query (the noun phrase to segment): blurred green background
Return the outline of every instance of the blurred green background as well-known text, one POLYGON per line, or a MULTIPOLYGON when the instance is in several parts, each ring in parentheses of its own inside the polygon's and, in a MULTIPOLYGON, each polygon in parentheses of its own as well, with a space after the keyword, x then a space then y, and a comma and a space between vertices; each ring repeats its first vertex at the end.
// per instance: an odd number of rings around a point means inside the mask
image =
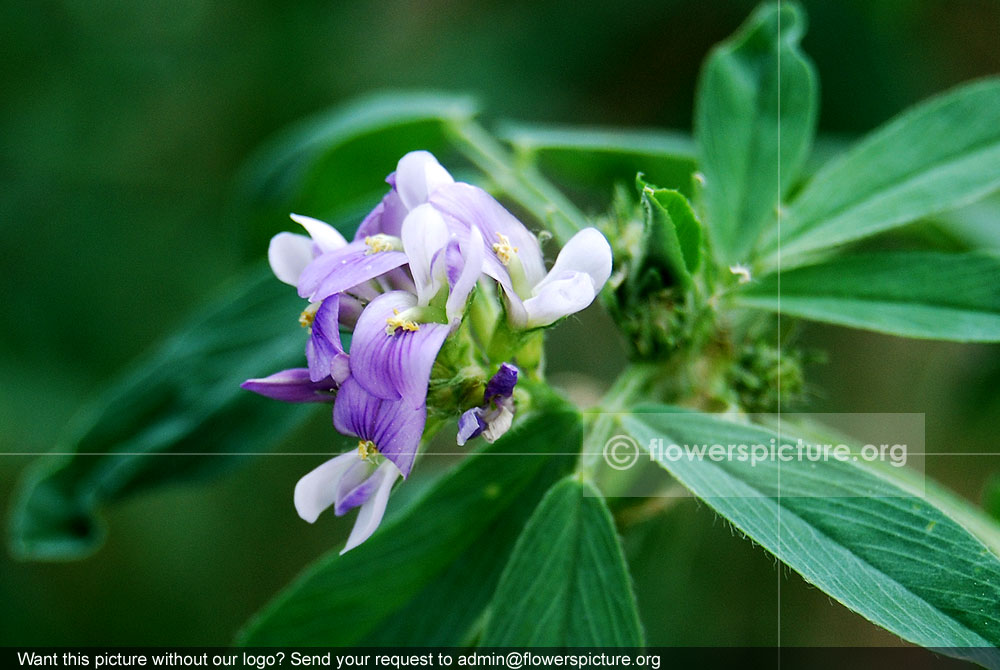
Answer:
MULTIPOLYGON (((489 121, 515 120, 689 129, 697 68, 710 46, 732 32, 754 5, 734 0, 687 2, 501 1, 351 2, 54 1, 5 2, 0 10, 0 242, 5 270, 0 330, 0 506, 8 510, 13 485, 34 454, 51 449, 67 420, 122 367, 176 325, 217 286, 247 262, 244 228, 234 215, 233 180, 241 164, 260 143, 296 119, 364 93, 395 88, 469 92, 481 99, 489 121)), ((0 644, 227 644, 244 620, 317 555, 339 542, 352 520, 323 519, 312 528, 298 519, 290 502, 294 482, 317 463, 316 457, 270 457, 214 481, 162 489, 108 509, 109 541, 95 556, 73 564, 27 564, 0 557, 0 644)), ((893 644, 896 640, 843 609, 735 534, 706 507, 684 498, 664 515, 626 527, 625 542, 651 644, 776 644, 855 644, 893 644)), ((1000 4, 990 0, 806 1, 811 26, 803 44, 819 68, 822 95, 821 132, 844 139, 862 133, 918 100, 964 80, 1000 71, 1000 4)), ((809 369, 814 410, 927 412, 927 445, 935 452, 992 452, 1000 366, 997 348, 906 341, 826 327, 805 330, 806 342, 829 352, 827 363, 809 369)), ((608 321, 594 311, 554 333, 552 375, 611 370, 621 360, 608 321), (599 329, 610 354, 581 349, 583 328, 599 329)), ((927 471, 972 500, 983 496, 991 473, 1000 472, 997 457, 928 458, 927 471)), ((284 447, 330 441, 329 418, 321 411, 284 447)), ((274 232, 291 226, 276 218, 274 232)))

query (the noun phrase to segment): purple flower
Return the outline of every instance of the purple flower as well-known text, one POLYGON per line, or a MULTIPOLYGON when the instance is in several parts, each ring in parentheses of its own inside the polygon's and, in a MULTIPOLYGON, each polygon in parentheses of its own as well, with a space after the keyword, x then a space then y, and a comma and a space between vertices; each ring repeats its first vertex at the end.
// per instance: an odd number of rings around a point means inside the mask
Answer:
POLYGON ((460 322, 471 292, 482 275, 485 250, 481 233, 474 226, 454 220, 448 222, 432 205, 424 204, 414 209, 406 218, 402 226, 402 240, 413 282, 418 306, 427 307, 442 295, 446 295, 443 319, 454 326, 460 322))
POLYGON ((339 324, 340 301, 338 295, 333 295, 319 303, 313 303, 300 315, 300 324, 310 329, 310 336, 307 342, 306 353, 311 381, 318 381, 330 376, 339 383, 344 381, 350 373, 349 358, 342 346, 339 324))
POLYGON ((333 402, 338 383, 329 377, 315 382, 311 380, 309 370, 305 368, 295 368, 276 373, 264 378, 250 379, 242 383, 240 387, 270 398, 290 403, 333 402))
POLYGON ((361 447, 371 453, 378 453, 394 463, 404 478, 408 476, 417 452, 426 420, 426 408, 423 404, 415 405, 405 399, 388 400, 374 396, 363 388, 356 377, 352 376, 345 381, 338 391, 333 414, 333 422, 336 429, 343 434, 359 437, 361 447))
POLYGON ((435 190, 454 181, 451 177, 430 153, 422 150, 406 154, 399 162, 396 171, 386 179, 392 187, 381 203, 365 218, 350 244, 321 255, 308 265, 301 274, 298 283, 299 295, 314 302, 335 294, 344 292, 389 273, 409 262, 402 239, 405 223, 411 213, 422 205, 435 190))
POLYGON ((377 529, 383 517, 393 485, 400 476, 408 477, 421 439, 426 418, 426 407, 414 407, 402 400, 391 401, 378 398, 365 391, 352 376, 340 386, 334 407, 334 425, 341 433, 358 437, 358 449, 338 456, 324 463, 300 479, 295 488, 294 503, 299 516, 312 524, 324 510, 332 506, 336 515, 341 516, 357 506, 361 508, 343 553, 361 544, 377 529))
MULTIPOLYGON (((490 277, 502 286, 508 322, 519 330, 544 327, 589 305, 611 275, 611 253, 607 240, 594 228, 585 229, 568 241, 548 273, 537 238, 484 190, 455 181, 430 153, 419 151, 406 154, 386 180, 391 189, 363 221, 349 244, 333 227, 313 218, 291 215, 310 235, 280 233, 272 239, 267 256, 275 275, 310 301, 299 320, 310 331, 306 351, 307 366, 244 382, 245 389, 287 402, 334 402, 333 424, 340 433, 358 437, 358 450, 336 456, 304 476, 295 488, 295 507, 302 518, 312 523, 328 507, 339 517, 355 507, 361 508, 344 552, 366 540, 380 524, 394 483, 411 472, 426 426, 428 385, 437 358, 448 336, 460 329, 473 291, 480 286, 469 336, 454 349, 445 368, 463 362, 450 360, 477 346, 485 359, 501 307, 490 277), (349 354, 343 348, 341 329, 352 331, 349 354)), ((486 384, 482 406, 465 411, 459 419, 458 444, 480 435, 492 442, 510 429, 515 411, 513 393, 519 375, 516 366, 504 362, 486 384)))
POLYGON ((413 151, 403 156, 398 163, 396 171, 390 174, 385 180, 392 188, 382 201, 361 223, 354 238, 356 240, 379 234, 400 237, 402 224, 407 214, 421 204, 426 203, 430 195, 439 188, 454 182, 450 174, 441 166, 433 155, 426 151, 413 151))
POLYGON ((509 430, 512 423, 515 408, 512 394, 518 378, 518 368, 508 363, 503 363, 497 372, 486 384, 483 406, 470 409, 463 413, 459 419, 457 441, 460 446, 464 445, 468 440, 480 435, 489 442, 493 442, 509 430))
POLYGON ((309 237, 288 232, 279 233, 273 237, 269 245, 268 258, 272 270, 278 279, 293 286, 297 286, 301 274, 314 258, 324 253, 334 251, 347 245, 346 241, 338 231, 328 224, 310 217, 292 214, 291 218, 304 227, 309 234, 309 237))
POLYGON ((400 473, 391 461, 385 460, 379 465, 375 465, 372 458, 359 449, 342 454, 324 463, 300 479, 296 485, 294 493, 294 504, 299 516, 312 524, 323 511, 333 505, 336 516, 342 516, 355 507, 360 507, 359 513, 342 554, 364 542, 378 527, 383 517, 392 487, 400 473))
POLYGON ((359 319, 352 337, 351 356, 351 374, 358 384, 375 397, 387 400, 405 399, 409 406, 420 407, 424 402, 433 363, 450 330, 449 325, 429 321, 433 316, 433 309, 418 306, 416 296, 402 291, 392 291, 379 296, 368 305, 359 319))
POLYGON ((447 217, 479 229, 487 244, 491 244, 492 254, 487 254, 483 267, 484 272, 495 279, 503 288, 507 301, 509 321, 517 328, 535 328, 549 325, 588 306, 598 294, 610 276, 612 267, 611 249, 605 237, 595 228, 586 228, 574 235, 562 249, 550 271, 546 273, 539 243, 533 234, 490 195, 481 189, 464 183, 457 183, 437 189, 430 198, 430 204, 447 217))

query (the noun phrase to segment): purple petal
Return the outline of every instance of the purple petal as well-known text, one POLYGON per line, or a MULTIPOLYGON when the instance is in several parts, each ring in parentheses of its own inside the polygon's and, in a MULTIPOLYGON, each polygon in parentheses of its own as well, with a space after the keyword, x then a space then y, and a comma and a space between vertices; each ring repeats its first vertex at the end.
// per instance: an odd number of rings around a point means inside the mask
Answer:
POLYGON ((352 241, 355 242, 363 242, 366 237, 381 233, 382 231, 381 221, 385 210, 386 195, 361 222, 354 235, 352 241))
POLYGON ((370 253, 370 249, 363 240, 354 242, 338 250, 322 254, 306 267, 299 277, 298 291, 300 296, 315 302, 349 289, 381 275, 406 263, 407 257, 403 252, 389 251, 370 253))
MULTIPOLYGON (((540 281, 546 274, 543 256, 537 238, 519 221, 496 200, 482 189, 465 183, 459 182, 439 187, 430 197, 429 202, 443 214, 467 225, 479 228, 488 250, 499 240, 498 234, 504 235, 517 252, 527 279, 532 286, 540 281)), ((506 274, 506 270, 493 253, 487 253, 486 269, 496 279, 500 279, 493 273, 506 274)))
POLYGON ((480 408, 473 408, 463 413, 460 417, 458 423, 457 444, 462 447, 469 440, 480 435, 487 426, 483 418, 483 410, 480 408))
POLYGON ((465 264, 462 256, 459 242, 456 240, 450 240, 446 248, 444 254, 444 261, 446 264, 446 274, 449 286, 453 286, 458 282, 465 264))
POLYGON ((292 403, 332 402, 334 398, 333 393, 337 387, 337 383, 330 377, 313 382, 310 378, 309 370, 304 368, 295 368, 273 374, 265 378, 250 379, 240 384, 242 388, 276 400, 292 403))
POLYGON ((388 290, 402 290, 411 293, 416 293, 416 286, 411 274, 407 266, 403 266, 391 271, 382 277, 381 280, 388 288, 388 290))
POLYGON ((352 509, 361 505, 369 499, 376 487, 377 482, 372 477, 374 466, 362 459, 360 459, 344 472, 337 483, 334 510, 335 516, 342 516, 352 509))
POLYGON ((413 407, 424 404, 432 366, 442 345, 450 330, 449 325, 434 323, 421 323, 416 331, 397 330, 392 336, 386 333, 387 320, 397 312, 402 312, 416 305, 416 297, 403 291, 393 291, 380 296, 370 303, 359 318, 352 338, 351 359, 352 376, 370 393, 380 398, 390 400, 404 398, 413 407))
POLYGON ((402 400, 390 401, 378 398, 367 392, 352 375, 341 387, 333 410, 334 426, 339 432, 356 436, 363 440, 369 440, 375 444, 378 451, 396 465, 405 477, 409 475, 420 441, 426 419, 426 408, 423 404, 416 408, 402 400))
POLYGON ((494 400, 502 400, 511 397, 518 378, 518 370, 515 366, 508 363, 502 363, 496 374, 487 382, 484 394, 484 401, 487 406, 494 400))
POLYGON ((339 307, 338 322, 344 326, 347 330, 352 330, 364 308, 364 303, 358 299, 347 294, 340 294, 339 299, 339 307))
POLYGON ((339 369, 343 367, 337 359, 346 357, 342 346, 338 322, 339 312, 339 296, 334 294, 323 301, 316 313, 311 328, 311 333, 306 346, 306 353, 311 381, 318 381, 332 375, 335 368, 339 369))
POLYGON ((363 241, 365 237, 378 234, 384 234, 399 237, 403 220, 409 211, 402 202, 397 191, 393 188, 384 196, 382 201, 365 217, 354 236, 354 241, 363 241))

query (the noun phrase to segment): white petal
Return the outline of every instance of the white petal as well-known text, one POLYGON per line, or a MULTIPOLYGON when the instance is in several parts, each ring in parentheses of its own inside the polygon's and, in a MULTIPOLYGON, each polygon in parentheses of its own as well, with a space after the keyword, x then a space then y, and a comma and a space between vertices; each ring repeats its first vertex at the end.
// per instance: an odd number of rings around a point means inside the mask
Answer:
POLYGON ((486 429, 482 432, 482 436, 486 441, 491 443, 495 441, 505 434, 511 427, 514 416, 514 412, 505 406, 500 408, 499 413, 489 421, 486 429))
POLYGON ((377 487, 374 493, 361 507, 351 533, 344 548, 340 553, 343 554, 361 544, 371 536, 380 524, 384 515, 390 493, 394 483, 401 473, 399 469, 390 461, 386 460, 378 468, 372 476, 377 482, 377 487))
POLYGON ((277 278, 288 285, 296 286, 300 275, 305 268, 313 260, 313 241, 308 237, 288 232, 282 232, 272 237, 268 250, 268 259, 272 270, 277 278))
POLYGON ((405 207, 411 210, 422 204, 426 203, 431 193, 439 187, 455 182, 450 174, 441 166, 433 155, 426 151, 413 151, 403 156, 398 163, 396 173, 396 189, 405 207))
POLYGON ((469 296, 483 274, 483 261, 485 253, 485 248, 481 234, 477 228, 473 226, 468 230, 468 237, 461 242, 460 249, 464 264, 458 279, 451 288, 446 304, 446 312, 449 322, 454 324, 462 319, 469 296))
POLYGON ((555 277, 551 273, 536 291, 536 295, 524 302, 524 308, 527 314, 526 327, 532 328, 550 325, 561 318, 579 311, 589 306, 596 296, 591 277, 583 272, 567 272, 555 277))
POLYGON ((513 328, 518 330, 523 329, 528 327, 528 314, 526 310, 525 303, 521 298, 510 286, 509 279, 506 283, 501 282, 506 300, 506 310, 508 321, 513 328))
POLYGON ((358 452, 353 450, 327 461, 300 479, 296 485, 294 492, 294 502, 296 510, 301 518, 310 523, 314 522, 322 512, 335 502, 338 482, 346 471, 361 460, 358 452))
POLYGON ((595 295, 599 293, 610 276, 612 269, 612 253, 608 241, 600 231, 593 227, 580 230, 564 245, 549 273, 535 288, 534 295, 538 295, 545 285, 571 272, 582 272, 590 277, 595 295))
POLYGON ((324 222, 314 218, 293 213, 289 216, 292 220, 304 227, 321 252, 326 252, 335 250, 343 247, 347 245, 346 239, 332 226, 324 222))
POLYGON ((408 214, 402 225, 401 237, 417 292, 418 304, 425 305, 439 290, 443 281, 446 281, 445 263, 438 263, 439 272, 432 273, 434 256, 444 249, 448 242, 450 232, 441 214, 428 203, 417 207, 408 214))

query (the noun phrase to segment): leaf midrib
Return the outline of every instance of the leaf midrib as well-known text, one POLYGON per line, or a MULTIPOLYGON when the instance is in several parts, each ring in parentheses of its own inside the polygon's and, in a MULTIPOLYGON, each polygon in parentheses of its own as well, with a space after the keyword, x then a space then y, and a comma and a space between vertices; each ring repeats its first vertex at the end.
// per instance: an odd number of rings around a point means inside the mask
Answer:
MULTIPOLYGON (((775 503, 774 497, 763 495, 760 497, 768 500, 767 504, 774 506, 782 513, 791 516, 809 528, 828 545, 842 548, 866 566, 874 573, 884 578, 886 582, 890 582, 898 586, 915 598, 923 602, 961 629, 982 640, 987 644, 992 644, 977 631, 970 628, 964 623, 956 619, 949 613, 943 610, 936 604, 916 593, 904 583, 889 575, 849 547, 833 539, 826 533, 790 508, 780 503, 775 503)), ((778 554, 783 548, 779 545, 775 550, 771 549, 754 534, 740 527, 742 532, 767 551, 771 553, 794 569, 805 579, 807 578, 796 568, 788 563, 786 559, 778 554)), ((849 609, 872 621, 866 614, 855 609, 846 603, 840 596, 830 593, 826 594, 833 598, 849 609)), ((747 481, 736 479, 741 482, 755 491, 761 491, 747 481)), ((723 469, 713 465, 729 479, 735 478, 723 469)), ((711 498, 700 498, 710 506, 715 509, 711 502, 711 498)), ((883 612, 892 613, 888 608, 883 608, 883 612)), ((681 483, 688 487, 684 480, 678 478, 681 483)))
MULTIPOLYGON (((886 581, 894 584, 950 621, 957 627, 978 638, 991 647, 996 644, 983 637, 981 633, 955 618, 949 613, 943 610, 939 606, 913 591, 910 587, 891 576, 849 547, 832 539, 828 534, 780 502, 783 498, 779 497, 777 504, 773 496, 769 496, 750 481, 740 479, 715 464, 707 464, 729 481, 734 481, 760 494, 760 498, 766 500, 768 505, 774 507, 779 513, 786 513, 811 529, 813 533, 824 540, 825 544, 843 549, 874 573, 883 577, 886 581)), ((779 544, 773 551, 753 533, 741 527, 722 515, 756 543, 800 574, 803 578, 808 580, 802 572, 780 555, 782 548, 779 534, 779 544)), ((702 497, 689 486, 685 479, 679 476, 665 464, 658 460, 658 464, 672 474, 689 490, 720 514, 711 501, 712 496, 702 497)), ((880 626, 864 613, 854 609, 836 594, 827 594, 848 608, 880 626)), ((959 523, 939 509, 940 514, 962 529, 959 523)), ((873 472, 871 475, 891 486, 892 484, 873 472)), ((970 541, 977 542, 979 540, 970 534, 970 541)), ((1000 618, 992 617, 991 621, 1000 622, 1000 618)), ((886 612, 892 612, 887 608, 882 609, 886 612)), ((989 553, 984 544, 983 549, 989 553)))

